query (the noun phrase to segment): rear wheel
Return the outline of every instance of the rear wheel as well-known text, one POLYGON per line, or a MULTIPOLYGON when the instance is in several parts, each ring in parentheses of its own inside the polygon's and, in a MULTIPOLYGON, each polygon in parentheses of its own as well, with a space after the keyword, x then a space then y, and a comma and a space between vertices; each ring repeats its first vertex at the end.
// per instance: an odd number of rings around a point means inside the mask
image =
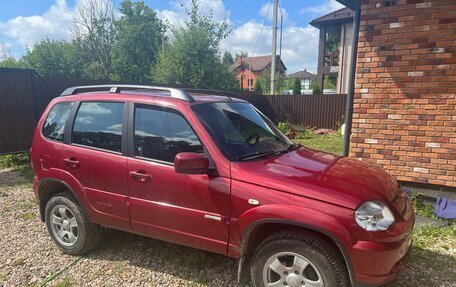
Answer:
POLYGON ((312 286, 316 287, 349 286, 347 272, 343 261, 334 247, 325 240, 313 234, 290 230, 278 232, 269 237, 259 246, 254 255, 251 268, 251 276, 252 282, 255 287, 279 287, 288 286, 293 287, 312 286))
POLYGON ((66 193, 59 193, 47 202, 45 210, 45 217, 46 225, 51 237, 60 249, 65 253, 75 255, 79 255, 87 252, 96 246, 100 238, 100 230, 99 226, 91 223, 88 219, 84 211, 74 199, 66 193))

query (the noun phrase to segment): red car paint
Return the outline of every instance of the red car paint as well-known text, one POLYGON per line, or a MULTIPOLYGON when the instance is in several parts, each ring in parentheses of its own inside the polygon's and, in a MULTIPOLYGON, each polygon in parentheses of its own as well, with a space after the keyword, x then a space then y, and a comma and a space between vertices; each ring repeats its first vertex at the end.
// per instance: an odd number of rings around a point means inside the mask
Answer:
MULTIPOLYGON (((285 224, 314 230, 325 235, 337 245, 344 257, 353 284, 382 284, 395 278, 402 269, 411 243, 411 232, 414 221, 414 216, 410 201, 399 188, 397 182, 382 169, 359 161, 302 147, 283 154, 247 162, 232 162, 225 157, 190 107, 203 103, 227 101, 226 97, 210 96, 196 96, 193 103, 159 95, 94 93, 73 95, 55 98, 45 110, 36 128, 31 151, 32 166, 35 174, 34 188, 37 199, 42 205, 45 199, 42 193, 49 186, 57 182, 66 186, 74 193, 92 222, 106 226, 239 258, 244 255, 246 245, 254 229, 262 224, 285 224), (185 174, 176 172, 172 165, 137 158, 120 153, 113 153, 50 140, 42 135, 42 126, 51 108, 59 102, 95 101, 102 101, 147 104, 175 109, 185 117, 215 163, 217 173, 199 174, 185 174), (385 231, 367 232, 355 223, 354 210, 366 200, 377 200, 387 203, 395 216, 396 222, 385 231), (406 205, 411 211, 401 212, 406 205)), ((185 170, 186 155, 181 155, 174 161, 185 170)))

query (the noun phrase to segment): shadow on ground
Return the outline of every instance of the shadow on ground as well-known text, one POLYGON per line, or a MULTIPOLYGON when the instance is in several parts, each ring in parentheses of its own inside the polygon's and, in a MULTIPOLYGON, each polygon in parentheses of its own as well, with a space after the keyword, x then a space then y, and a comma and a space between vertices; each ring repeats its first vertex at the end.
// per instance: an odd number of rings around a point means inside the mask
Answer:
MULTIPOLYGON (((214 283, 213 277, 222 277, 227 286, 237 286, 237 274, 238 260, 221 255, 145 237, 120 231, 106 229, 103 234, 103 238, 97 249, 84 257, 90 259, 114 261, 125 261, 134 266, 153 270, 160 273, 164 273, 175 276, 187 281, 192 281, 202 284, 214 283)), ((210 287, 215 285, 209 284, 210 287)))
MULTIPOLYGON (((220 255, 173 244, 119 231, 107 230, 104 234, 103 240, 98 249, 85 257, 95 259, 113 261, 126 261, 135 266, 150 269, 179 277, 184 280, 193 281, 202 284, 207 284, 212 281, 212 276, 219 276, 223 274, 226 286, 237 286, 237 260, 220 255)), ((406 267, 395 281, 386 285, 387 287, 410 286, 456 286, 456 258, 424 249, 414 248, 409 261, 406 267)))
MULTIPOLYGON (((78 279, 79 273, 91 271, 100 273, 100 278, 116 277, 116 283, 129 284, 125 277, 143 276, 143 273, 154 274, 158 277, 162 274, 168 274, 164 280, 174 277, 178 283, 171 286, 237 286, 237 260, 228 257, 144 237, 124 232, 106 229, 103 233, 103 238, 98 248, 84 256, 87 260, 82 261, 65 271, 62 276, 73 276, 78 279), (106 276, 107 269, 113 273, 106 276), (136 273, 130 274, 133 268, 136 273)), ((408 265, 395 282, 388 284, 387 287, 400 286, 456 286, 456 261, 455 252, 456 246, 452 246, 451 240, 439 239, 439 252, 433 251, 434 246, 413 249, 408 265)), ((21 201, 33 197, 30 188, 30 177, 20 175, 17 171, 4 171, 0 172, 0 190, 5 190, 9 193, 8 187, 17 186, 16 192, 4 196, 18 197, 21 201)), ((51 240, 43 226, 31 235, 44 239, 46 245, 52 246, 51 240)), ((20 214, 7 217, 13 220, 20 221, 24 224, 38 224, 35 220, 24 219, 20 214)), ((45 255, 49 257, 63 257, 60 252, 55 246, 45 255)), ((143 283, 150 282, 152 286, 166 285, 160 277, 143 283)), ((23 265, 24 266, 13 266, 10 273, 15 275, 14 270, 36 267, 23 265)), ((88 276, 79 283, 84 284, 94 282, 92 277, 88 276)), ((3 209, 9 208, 11 213, 24 212, 16 209, 11 206, 4 206, 3 209)), ((35 257, 44 256, 38 252, 30 246, 30 254, 36 254, 35 257)), ((43 246, 37 245, 36 248, 43 249, 43 246)), ((36 209, 36 204, 29 208, 36 209)), ((9 201, 13 204, 19 201, 9 201)), ((73 260, 70 256, 67 260, 73 260)), ((431 241, 432 237, 426 238, 431 241)), ((92 274, 97 278, 97 274, 92 274)))

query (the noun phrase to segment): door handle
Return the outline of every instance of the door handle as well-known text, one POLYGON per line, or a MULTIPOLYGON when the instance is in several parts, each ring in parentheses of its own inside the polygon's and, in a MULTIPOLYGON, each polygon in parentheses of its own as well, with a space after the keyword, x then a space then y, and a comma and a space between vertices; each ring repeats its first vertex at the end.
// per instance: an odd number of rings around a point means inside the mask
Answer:
POLYGON ((149 182, 151 180, 151 176, 144 171, 142 170, 138 170, 140 171, 130 171, 129 173, 132 178, 137 181, 143 183, 149 182))
POLYGON ((72 169, 74 169, 79 168, 80 163, 79 162, 76 158, 72 157, 70 158, 68 158, 63 160, 68 167, 72 169))

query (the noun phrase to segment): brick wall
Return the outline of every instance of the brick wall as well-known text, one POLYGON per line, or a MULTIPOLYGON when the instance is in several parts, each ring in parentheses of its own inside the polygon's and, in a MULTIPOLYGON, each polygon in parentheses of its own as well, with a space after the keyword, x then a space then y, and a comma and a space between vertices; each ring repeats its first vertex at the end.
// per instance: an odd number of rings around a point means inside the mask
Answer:
POLYGON ((456 0, 363 0, 361 19, 353 121, 353 134, 351 142, 351 155, 365 161, 380 165, 400 180, 456 187, 456 0))
MULTIPOLYGON (((252 80, 252 90, 254 90, 257 79, 261 74, 258 72, 251 71, 250 73, 250 77, 252 80)), ((244 72, 243 87, 244 90, 248 90, 248 86, 249 72, 247 68, 244 72)), ((236 72, 236 77, 238 80, 240 86, 241 88, 241 84, 242 70, 241 72, 239 68, 239 71, 236 72)))

